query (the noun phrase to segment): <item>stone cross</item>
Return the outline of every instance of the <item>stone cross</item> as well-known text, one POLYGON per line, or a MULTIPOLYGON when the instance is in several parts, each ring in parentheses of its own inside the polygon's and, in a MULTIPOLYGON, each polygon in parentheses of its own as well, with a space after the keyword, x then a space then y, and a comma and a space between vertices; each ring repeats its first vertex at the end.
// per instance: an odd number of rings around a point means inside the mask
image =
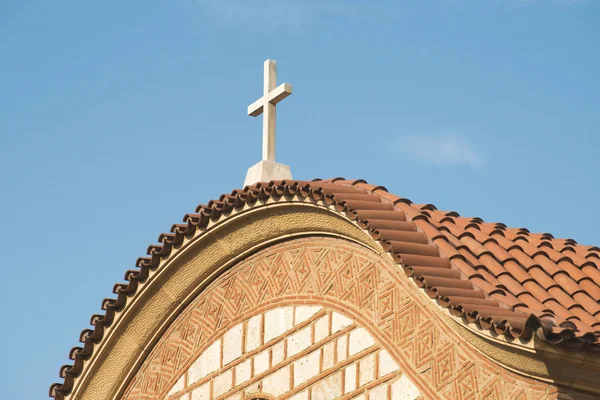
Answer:
POLYGON ((276 105, 292 93, 292 84, 284 83, 276 87, 277 64, 275 60, 268 59, 264 63, 264 92, 263 96, 248 107, 248 115, 256 117, 264 113, 263 120, 263 135, 262 160, 275 161, 276 131, 276 105))
POLYGON ((244 186, 263 181, 291 179, 291 174, 289 166, 275 162, 276 132, 276 105, 292 93, 292 85, 287 83, 276 86, 276 61, 268 59, 264 64, 264 87, 263 96, 248 107, 248 115, 255 117, 263 114, 263 131, 262 160, 248 170, 244 186))

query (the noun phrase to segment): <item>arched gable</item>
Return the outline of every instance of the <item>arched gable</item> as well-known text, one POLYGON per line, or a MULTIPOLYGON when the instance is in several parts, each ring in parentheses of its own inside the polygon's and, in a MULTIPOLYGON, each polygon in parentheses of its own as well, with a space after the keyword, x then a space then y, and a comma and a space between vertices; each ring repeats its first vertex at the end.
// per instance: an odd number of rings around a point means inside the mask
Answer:
POLYGON ((342 238, 365 246, 399 267, 398 274, 403 269, 412 279, 406 281, 421 288, 416 296, 428 303, 447 327, 456 331, 480 353, 506 367, 547 381, 572 382, 575 375, 579 378, 577 385, 588 390, 596 390, 594 374, 598 364, 597 357, 566 352, 554 346, 559 343, 594 347, 598 340, 594 333, 572 323, 564 322, 551 313, 519 312, 520 303, 507 306, 511 299, 507 290, 485 287, 482 273, 465 276, 464 269, 456 267, 455 263, 464 259, 449 257, 448 239, 440 240, 440 231, 432 231, 434 208, 424 205, 419 212, 407 200, 388 195, 385 189, 360 182, 338 182, 273 182, 267 185, 258 184, 223 196, 184 218, 185 224, 173 226, 172 232, 160 236, 161 245, 149 247, 150 258, 137 260, 139 269, 126 272, 128 283, 114 286, 117 299, 107 299, 102 303, 106 314, 91 318, 95 329, 82 331, 83 348, 74 348, 70 355, 75 365, 61 368, 64 383, 53 385, 50 393, 57 398, 117 398, 174 320, 207 286, 239 261, 274 243, 293 237, 317 235, 342 238), (585 363, 589 378, 581 370, 565 369, 553 374, 554 360, 559 360, 560 365, 585 363))
POLYGON ((201 398, 240 398, 264 391, 282 399, 300 396, 312 390, 311 398, 315 399, 324 389, 320 387, 327 378, 328 398, 353 398, 362 393, 370 393, 374 399, 391 399, 391 392, 414 398, 466 398, 480 392, 482 398, 548 398, 553 389, 551 385, 519 376, 482 357, 455 332, 449 329, 432 308, 428 306, 429 300, 418 293, 419 289, 398 272, 396 264, 373 250, 347 240, 323 236, 309 236, 274 244, 242 260, 214 280, 179 316, 156 345, 128 387, 122 399, 179 399, 193 393, 201 398), (259 365, 254 372, 241 373, 240 366, 259 365), (242 348, 243 341, 234 338, 246 338, 247 349, 242 348))

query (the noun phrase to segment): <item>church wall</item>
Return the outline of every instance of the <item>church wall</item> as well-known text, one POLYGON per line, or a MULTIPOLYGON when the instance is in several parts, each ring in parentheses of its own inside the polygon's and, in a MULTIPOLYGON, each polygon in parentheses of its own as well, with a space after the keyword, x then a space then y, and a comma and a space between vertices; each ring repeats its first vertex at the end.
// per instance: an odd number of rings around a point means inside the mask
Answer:
POLYGON ((401 399, 408 400, 415 399, 421 394, 411 381, 399 372, 399 367, 387 351, 380 346, 366 329, 358 326, 350 319, 338 313, 319 306, 287 306, 275 308, 254 316, 230 329, 207 347, 169 391, 165 399, 173 400, 240 399, 260 394, 282 399, 305 400, 325 400, 345 398, 401 399))
POLYGON ((241 261, 213 281, 180 315, 154 347, 125 392, 123 399, 131 400, 168 399, 200 400, 201 390, 218 390, 223 399, 240 398, 246 389, 268 390, 298 399, 330 390, 344 393, 347 388, 346 377, 366 371, 372 370, 359 390, 366 398, 380 390, 390 396, 394 385, 407 384, 402 390, 410 394, 413 388, 424 398, 471 399, 533 399, 556 398, 559 390, 554 386, 513 373, 484 358, 445 324, 426 302, 430 302, 392 263, 370 249, 342 239, 313 237, 291 240, 271 246, 241 261), (338 353, 338 341, 348 340, 353 332, 365 332, 367 347, 352 354, 348 346, 346 353, 338 353), (389 375, 383 375, 381 362, 388 354, 398 368, 389 375), (298 310, 319 308, 317 312, 305 320, 297 319, 298 310), (324 317, 328 322, 325 337, 317 325, 324 317), (284 325, 278 336, 273 336, 271 323, 284 325), (337 320, 352 321, 352 327, 334 325, 334 315, 337 320), (259 347, 253 348, 252 337, 262 337, 259 347), (336 367, 328 370, 331 356, 336 367), (274 381, 288 382, 277 386, 274 381))

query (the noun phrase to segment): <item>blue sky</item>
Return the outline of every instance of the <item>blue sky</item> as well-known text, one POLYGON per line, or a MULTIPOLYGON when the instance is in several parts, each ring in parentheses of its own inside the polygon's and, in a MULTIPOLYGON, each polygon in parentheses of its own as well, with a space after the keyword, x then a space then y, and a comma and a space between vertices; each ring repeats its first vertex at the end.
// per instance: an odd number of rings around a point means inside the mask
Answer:
POLYGON ((262 63, 267 57, 278 60, 279 83, 292 82, 295 92, 278 106, 278 160, 291 166, 295 179, 345 176, 383 185, 396 194, 460 213, 598 245, 598 196, 600 105, 600 0, 558 0, 288 1, 251 2, 239 0, 21 1, 0 1, 0 244, 3 257, 1 276, 4 298, 4 321, 0 326, 0 374, 4 398, 21 399, 45 398, 49 384, 58 380, 58 371, 104 297, 112 297, 111 288, 155 239, 194 207, 242 185, 247 169, 261 158, 261 120, 246 116, 246 107, 262 94, 262 63))

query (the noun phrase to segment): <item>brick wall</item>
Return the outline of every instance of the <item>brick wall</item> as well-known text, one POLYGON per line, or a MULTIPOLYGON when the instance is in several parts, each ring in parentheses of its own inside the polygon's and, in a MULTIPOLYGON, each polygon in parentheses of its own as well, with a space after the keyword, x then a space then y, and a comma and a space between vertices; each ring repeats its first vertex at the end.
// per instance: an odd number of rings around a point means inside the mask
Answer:
POLYGON ((313 237, 292 240, 273 245, 241 261, 213 281, 178 317, 151 351, 124 394, 123 400, 205 399, 206 394, 221 399, 238 398, 247 392, 256 392, 296 399, 339 398, 355 395, 373 399, 393 395, 406 400, 418 395, 415 386, 424 398, 465 399, 544 399, 556 397, 557 389, 551 385, 513 373, 483 357, 445 324, 431 308, 431 301, 388 260, 361 246, 341 239, 313 237))
POLYGON ((386 350, 381 348, 369 332, 341 314, 319 306, 293 306, 277 307, 254 316, 236 325, 208 346, 170 390, 165 398, 177 400, 237 399, 265 396, 271 398, 301 400, 325 400, 351 398, 364 399, 398 399, 413 400, 419 396, 419 391, 408 378, 400 374, 398 365, 386 350))

